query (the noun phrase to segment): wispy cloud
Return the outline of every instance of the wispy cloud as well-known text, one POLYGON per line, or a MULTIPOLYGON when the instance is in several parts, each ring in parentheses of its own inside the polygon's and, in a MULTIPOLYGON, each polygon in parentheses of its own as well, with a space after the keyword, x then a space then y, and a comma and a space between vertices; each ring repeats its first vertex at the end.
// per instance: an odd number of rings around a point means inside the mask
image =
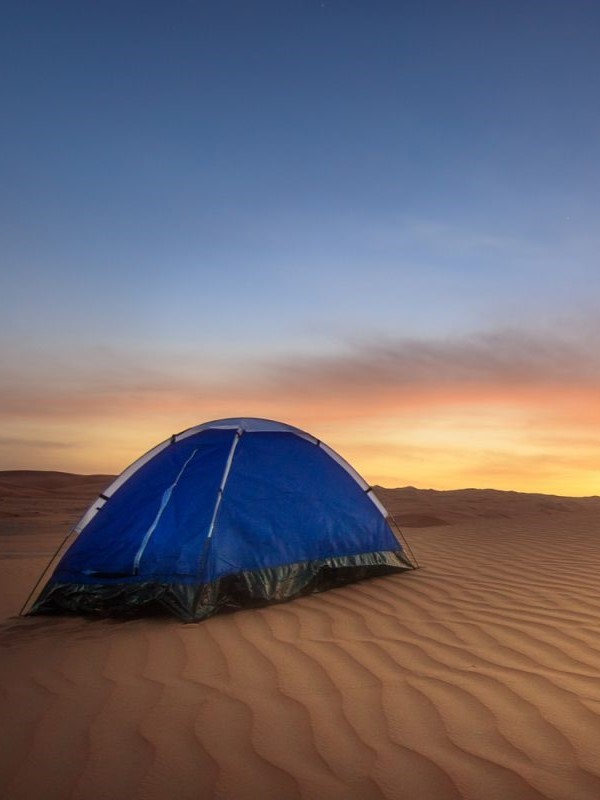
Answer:
POLYGON ((362 345, 347 353, 323 358, 312 356, 291 364, 277 363, 271 370, 272 378, 295 384, 322 387, 336 385, 371 388, 390 387, 406 389, 444 385, 466 386, 541 385, 567 381, 600 382, 600 356, 596 347, 589 341, 505 330, 437 340, 410 339, 392 340, 362 345))
POLYGON ((322 403, 329 399, 337 403, 340 414, 346 405, 352 414, 357 403, 369 402, 370 410, 387 409, 390 403, 411 406, 416 401, 434 405, 443 402, 475 400, 504 402, 509 396, 525 399, 550 390, 574 396, 600 388, 600 349, 590 337, 564 337, 505 330, 437 340, 400 339, 354 344, 335 354, 313 354, 247 364, 242 368, 215 375, 214 364, 202 358, 185 362, 167 355, 150 366, 147 355, 138 360, 131 356, 109 353, 68 364, 55 364, 51 372, 38 373, 35 362, 30 366, 24 358, 21 367, 9 373, 0 391, 0 413, 5 418, 118 416, 132 409, 141 414, 155 409, 171 415, 190 405, 231 405, 233 400, 241 408, 245 403, 290 404, 295 409, 304 404, 322 403))
POLYGON ((33 437, 4 436, 0 436, 0 448, 9 448, 10 450, 22 448, 29 450, 35 450, 37 449, 44 450, 48 449, 55 450, 69 449, 77 445, 73 442, 69 442, 58 440, 46 440, 33 437))
POLYGON ((86 468, 112 470, 123 466, 114 457, 131 458, 165 436, 206 419, 242 415, 278 418, 312 430, 352 459, 373 481, 418 483, 414 476, 428 476, 428 486, 509 484, 511 474, 524 485, 527 473, 556 485, 562 475, 572 494, 584 478, 588 487, 598 449, 593 434, 586 446, 586 437, 600 425, 600 356, 592 330, 567 335, 506 329, 444 339, 391 339, 349 344, 334 354, 308 354, 239 365, 235 359, 213 371, 210 359, 152 358, 109 353, 68 363, 58 363, 39 380, 24 359, 0 390, 0 419, 8 433, 4 443, 5 465, 20 448, 19 442, 40 437, 50 454, 53 442, 72 442, 80 457, 100 459, 86 468), (412 479, 400 466, 410 462, 412 479))

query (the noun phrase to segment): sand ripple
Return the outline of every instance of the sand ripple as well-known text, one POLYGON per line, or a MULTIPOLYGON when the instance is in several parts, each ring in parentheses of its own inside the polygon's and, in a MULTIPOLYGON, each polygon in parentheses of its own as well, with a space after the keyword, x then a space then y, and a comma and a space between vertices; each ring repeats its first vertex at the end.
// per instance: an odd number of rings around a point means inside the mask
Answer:
POLYGON ((7 620, 1 634, 0 686, 4 724, 0 738, 0 796, 6 800, 98 800, 133 799, 326 800, 535 800, 597 800, 600 796, 600 597, 596 584, 600 565, 600 515, 592 508, 571 508, 567 511, 538 510, 524 515, 469 518, 449 525, 417 528, 408 535, 424 568, 415 573, 378 579, 275 607, 214 618, 190 627, 168 619, 147 619, 121 623, 62 618, 7 620))

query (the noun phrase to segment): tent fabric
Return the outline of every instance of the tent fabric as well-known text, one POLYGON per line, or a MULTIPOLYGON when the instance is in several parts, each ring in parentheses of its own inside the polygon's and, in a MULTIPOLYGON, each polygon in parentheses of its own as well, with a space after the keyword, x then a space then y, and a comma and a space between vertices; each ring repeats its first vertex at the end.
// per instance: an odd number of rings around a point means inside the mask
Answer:
POLYGON ((280 601, 368 577, 414 568, 391 529, 382 506, 361 477, 333 451, 305 432, 270 420, 236 419, 204 424, 172 437, 128 468, 87 511, 76 529, 80 534, 62 558, 30 613, 69 611, 118 615, 163 608, 186 620, 200 620, 223 609, 245 607, 280 601))

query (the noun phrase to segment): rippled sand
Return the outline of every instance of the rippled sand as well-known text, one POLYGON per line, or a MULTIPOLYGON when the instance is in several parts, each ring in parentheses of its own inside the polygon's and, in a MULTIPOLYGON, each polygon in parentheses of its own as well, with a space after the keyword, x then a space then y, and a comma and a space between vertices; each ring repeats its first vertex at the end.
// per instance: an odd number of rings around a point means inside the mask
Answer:
POLYGON ((409 489, 380 493, 400 518, 422 568, 416 572, 371 580, 278 606, 221 616, 191 626, 166 618, 118 622, 65 618, 15 618, 51 551, 88 502, 107 483, 106 477, 80 478, 0 473, 1 664, 0 796, 5 800, 122 800, 287 799, 510 800, 542 798, 599 800, 600 792, 600 500, 552 498, 492 492, 427 493, 409 489))

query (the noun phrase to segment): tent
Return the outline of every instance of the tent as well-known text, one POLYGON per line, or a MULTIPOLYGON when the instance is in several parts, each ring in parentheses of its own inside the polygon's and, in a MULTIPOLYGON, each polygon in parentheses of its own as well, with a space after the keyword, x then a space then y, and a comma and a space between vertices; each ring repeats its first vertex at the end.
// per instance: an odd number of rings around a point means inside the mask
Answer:
POLYGON ((159 444, 132 464, 93 503, 73 530, 77 535, 28 613, 76 612, 120 615, 163 608, 187 621, 200 620, 227 608, 242 608, 290 599, 364 578, 413 569, 413 563, 391 529, 389 515, 366 482, 339 455, 316 438, 292 426, 268 420, 248 418, 213 421, 184 431, 159 444))

